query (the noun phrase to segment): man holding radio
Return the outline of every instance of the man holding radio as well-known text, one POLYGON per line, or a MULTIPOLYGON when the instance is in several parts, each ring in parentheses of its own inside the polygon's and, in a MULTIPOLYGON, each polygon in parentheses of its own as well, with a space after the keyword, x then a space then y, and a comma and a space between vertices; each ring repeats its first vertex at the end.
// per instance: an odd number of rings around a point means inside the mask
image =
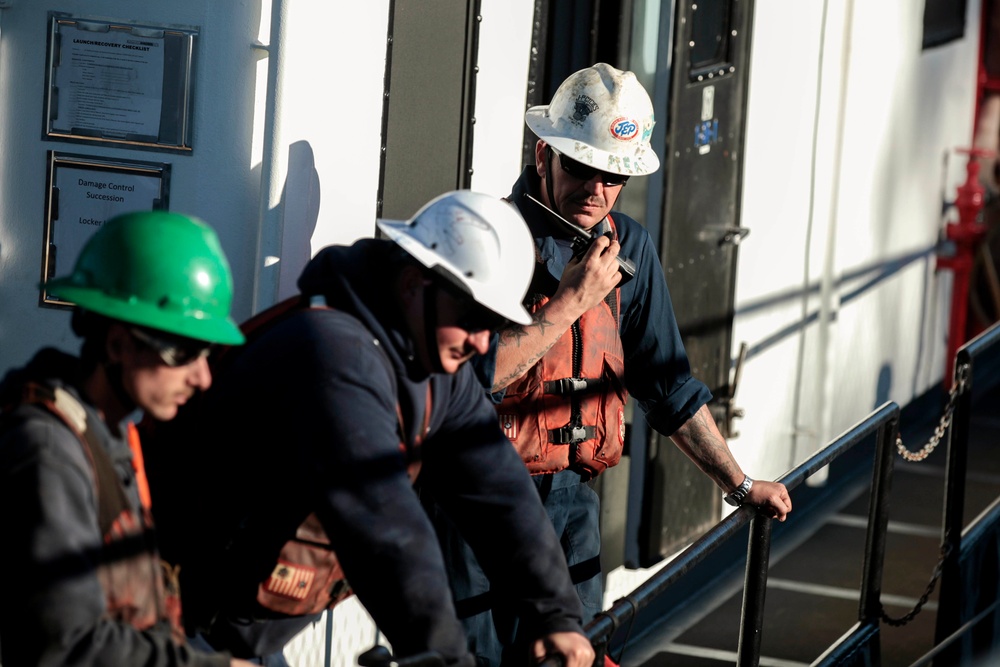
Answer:
MULTIPOLYGON (((573 580, 585 609, 585 624, 602 609, 603 587, 600 562, 599 498, 587 482, 618 462, 624 445, 624 405, 631 392, 652 428, 667 436, 719 486, 729 504, 751 503, 768 515, 783 521, 792 507, 786 488, 779 483, 750 480, 736 461, 709 411, 710 390, 691 374, 659 259, 648 233, 637 221, 612 210, 629 177, 655 173, 660 163, 650 144, 654 120, 651 99, 633 74, 601 63, 572 74, 558 87, 551 104, 529 108, 524 120, 537 137, 533 164, 525 168, 508 198, 519 208, 536 242, 536 267, 525 305, 532 314, 531 324, 508 326, 494 340, 490 352, 476 361, 477 369, 492 393, 502 428, 526 463, 563 545, 573 580), (586 230, 595 239, 584 249, 563 231, 573 226, 586 230)), ((467 548, 442 524, 457 606, 482 664, 499 664, 504 647, 515 641, 515 613, 494 607, 489 590, 467 548)))

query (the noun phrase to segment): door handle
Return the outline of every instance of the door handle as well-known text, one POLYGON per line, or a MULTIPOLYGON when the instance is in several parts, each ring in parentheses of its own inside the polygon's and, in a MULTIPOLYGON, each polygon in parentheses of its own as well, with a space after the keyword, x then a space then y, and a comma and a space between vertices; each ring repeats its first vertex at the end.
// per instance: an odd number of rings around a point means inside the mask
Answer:
POLYGON ((723 234, 719 241, 719 246, 728 245, 738 246, 742 241, 750 232, 750 228, 732 226, 723 229, 723 234))
POLYGON ((748 352, 748 346, 747 342, 742 342, 733 373, 733 377, 727 388, 726 396, 716 397, 710 404, 710 409, 724 438, 729 439, 737 438, 739 434, 735 427, 735 420, 745 417, 745 412, 743 408, 736 407, 735 398, 741 378, 743 366, 748 352))

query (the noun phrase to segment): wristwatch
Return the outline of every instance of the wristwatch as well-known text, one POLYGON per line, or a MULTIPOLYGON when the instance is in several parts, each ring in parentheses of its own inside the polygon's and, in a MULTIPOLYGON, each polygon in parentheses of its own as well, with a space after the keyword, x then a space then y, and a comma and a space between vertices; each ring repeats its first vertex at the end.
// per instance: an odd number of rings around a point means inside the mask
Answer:
POLYGON ((742 503, 751 489, 754 481, 748 476, 745 475, 743 482, 735 489, 731 492, 723 496, 724 501, 730 505, 738 508, 742 503))

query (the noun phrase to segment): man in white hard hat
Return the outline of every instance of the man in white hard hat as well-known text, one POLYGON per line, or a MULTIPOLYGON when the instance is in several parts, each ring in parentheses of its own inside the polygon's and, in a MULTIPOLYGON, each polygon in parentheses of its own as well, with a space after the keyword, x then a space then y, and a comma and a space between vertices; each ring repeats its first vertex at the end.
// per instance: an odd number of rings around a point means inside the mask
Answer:
MULTIPOLYGON (((624 440, 624 404, 630 392, 652 428, 667 436, 717 484, 730 504, 752 503, 782 521, 792 506, 785 487, 777 483, 751 480, 736 462, 707 407, 711 395, 707 387, 691 375, 661 266, 650 237, 637 221, 612 210, 629 177, 655 173, 660 163, 650 143, 654 121, 651 100, 633 73, 599 63, 570 75, 555 92, 551 104, 528 109, 524 120, 537 137, 534 164, 525 168, 508 199, 519 208, 535 240, 537 258, 532 284, 525 302, 533 318, 529 325, 513 324, 502 331, 478 367, 493 392, 500 423, 532 475, 563 544, 573 578, 585 609, 585 623, 602 609, 598 495, 585 483, 619 462, 624 440), (546 217, 548 213, 529 196, 579 227, 602 234, 584 253, 546 217), (635 264, 634 277, 623 278, 617 257, 627 257, 635 264)), ((482 662, 497 664, 501 647, 514 639, 499 602, 486 590, 466 549, 446 529, 453 585, 462 592, 455 600, 482 662), (493 632, 492 620, 499 620, 500 646, 493 632)))
POLYGON ((467 360, 488 348, 491 331, 507 320, 527 324, 531 318, 521 304, 532 274, 534 251, 530 236, 514 206, 488 195, 459 190, 434 199, 407 221, 380 220, 378 226, 387 237, 325 248, 308 263, 299 280, 300 296, 270 309, 242 326, 248 342, 215 360, 216 384, 162 432, 185 448, 149 454, 164 480, 150 479, 158 505, 164 556, 179 563, 188 629, 215 648, 281 665, 281 646, 353 591, 400 657, 436 652, 444 665, 475 665, 454 608, 440 547, 411 480, 433 495, 477 551, 497 587, 522 610, 533 639, 520 661, 560 654, 570 667, 589 667, 595 652, 582 632, 581 611, 555 532, 536 528, 548 520, 528 474, 496 423, 495 414, 467 360))

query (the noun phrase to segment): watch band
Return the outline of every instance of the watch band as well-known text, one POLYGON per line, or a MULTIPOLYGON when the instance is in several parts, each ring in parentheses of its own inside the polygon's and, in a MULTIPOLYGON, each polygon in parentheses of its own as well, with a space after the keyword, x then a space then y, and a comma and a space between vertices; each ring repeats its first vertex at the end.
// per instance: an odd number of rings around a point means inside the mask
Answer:
POLYGON ((743 482, 735 489, 731 492, 722 496, 725 502, 735 507, 739 507, 742 503, 751 489, 754 481, 750 477, 745 475, 743 482))

